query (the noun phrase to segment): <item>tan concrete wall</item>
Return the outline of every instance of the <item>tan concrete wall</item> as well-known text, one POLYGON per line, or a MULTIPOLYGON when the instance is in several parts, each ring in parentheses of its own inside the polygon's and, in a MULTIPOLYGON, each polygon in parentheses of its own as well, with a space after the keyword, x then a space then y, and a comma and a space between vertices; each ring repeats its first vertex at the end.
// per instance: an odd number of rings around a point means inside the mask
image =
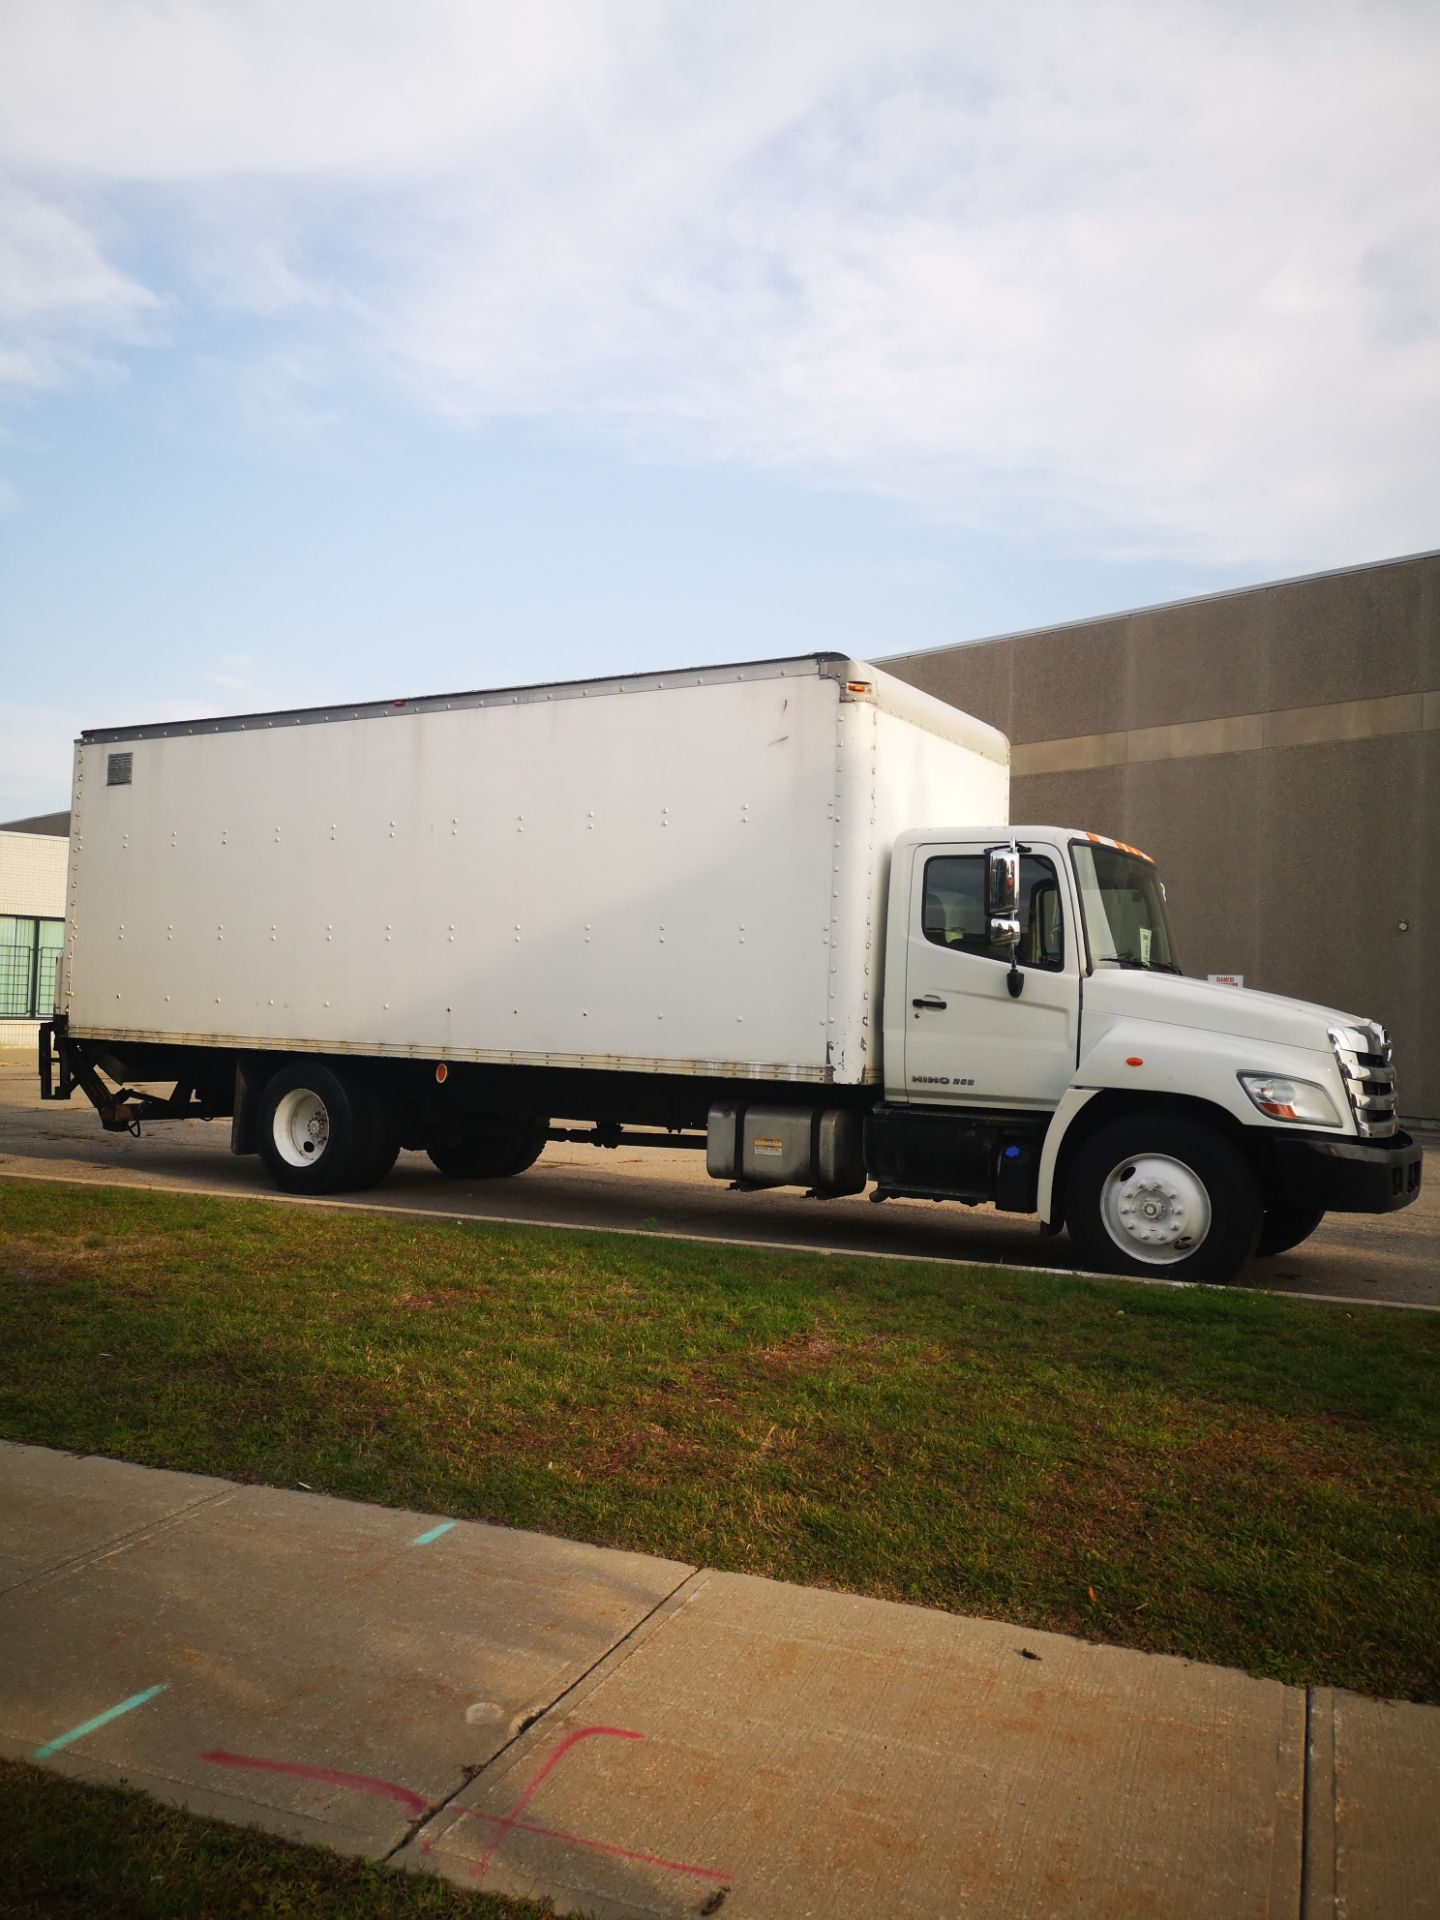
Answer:
MULTIPOLYGON (((64 919, 66 911, 68 839, 0 829, 0 914, 64 919)), ((0 1020, 0 1047, 29 1046, 36 1042, 38 1021, 0 1020)))
POLYGON ((1186 972, 1242 972, 1247 984, 1381 1017, 1394 1031, 1402 1108, 1410 1117, 1440 1118, 1440 716, 1440 553, 886 661, 896 675, 1004 729, 1014 743, 1013 817, 1081 826, 1141 845, 1161 862, 1186 972))
POLYGON ((66 911, 68 839, 0 831, 0 914, 64 918, 66 911))

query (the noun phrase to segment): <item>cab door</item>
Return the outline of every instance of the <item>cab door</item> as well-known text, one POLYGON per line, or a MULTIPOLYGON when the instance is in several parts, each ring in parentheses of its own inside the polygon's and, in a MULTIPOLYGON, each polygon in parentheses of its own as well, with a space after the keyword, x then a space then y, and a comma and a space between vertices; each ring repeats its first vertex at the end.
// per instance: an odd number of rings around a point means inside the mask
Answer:
POLYGON ((1022 932, 1016 955, 1024 987, 1017 998, 1010 993, 1011 949, 990 943, 985 912, 985 843, 923 844, 915 848, 906 949, 905 1090, 910 1103, 1046 1108, 1055 1106, 1071 1079, 1077 1061, 1080 1001, 1079 945, 1067 867, 1059 849, 1038 845, 1021 855, 1019 914, 1022 932))

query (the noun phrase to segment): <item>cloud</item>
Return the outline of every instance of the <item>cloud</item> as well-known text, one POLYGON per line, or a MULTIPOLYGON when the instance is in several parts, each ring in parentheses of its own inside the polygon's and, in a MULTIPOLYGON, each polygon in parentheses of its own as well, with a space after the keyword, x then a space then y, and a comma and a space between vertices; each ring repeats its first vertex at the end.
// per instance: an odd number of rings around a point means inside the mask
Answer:
POLYGON ((12 334, 23 380, 68 378, 83 352, 124 346, 161 297, 247 318, 263 331, 242 387, 251 414, 325 431, 333 419, 335 366, 463 424, 505 415, 561 417, 651 457, 717 461, 895 497, 931 517, 1203 562, 1319 565, 1433 544, 1440 420, 1440 122, 1429 95, 1440 58, 1440 13, 1408 4, 1073 4, 1026 0, 1004 11, 932 0, 791 0, 786 7, 538 0, 525 8, 323 0, 163 6, 135 0, 40 0, 11 7, 0 95, 0 159, 53 239, 26 255, 34 313, 12 334), (166 256, 149 291, 119 265, 127 232, 166 256))
POLYGON ((65 206, 32 192, 0 185, 0 394, 22 395, 59 385, 81 371, 94 371, 96 344, 128 344, 144 336, 144 323, 161 305, 154 294, 106 261, 96 235, 65 206))

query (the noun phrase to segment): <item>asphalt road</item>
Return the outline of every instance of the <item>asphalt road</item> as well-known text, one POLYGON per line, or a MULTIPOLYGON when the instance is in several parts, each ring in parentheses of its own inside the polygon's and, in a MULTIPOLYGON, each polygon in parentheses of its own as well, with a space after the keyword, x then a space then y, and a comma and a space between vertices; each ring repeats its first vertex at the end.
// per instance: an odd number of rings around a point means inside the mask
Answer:
MULTIPOLYGON (((532 1170, 515 1179, 495 1182, 445 1180, 422 1154, 403 1154, 390 1178, 369 1194, 349 1197, 375 1209, 402 1208, 548 1224, 649 1231, 808 1246, 830 1251, 901 1254, 946 1261, 1065 1268, 1078 1265, 1067 1236, 1045 1238, 1032 1221, 960 1205, 897 1200, 875 1205, 863 1196, 827 1202, 808 1200, 796 1191, 738 1194, 705 1175, 703 1155, 692 1151, 551 1145, 532 1170)), ((107 1134, 82 1094, 67 1103, 41 1103, 33 1056, 28 1050, 0 1049, 0 1177, 31 1175, 179 1190, 202 1188, 246 1197, 274 1198, 256 1159, 230 1156, 228 1122, 147 1124, 142 1137, 107 1134)), ((1420 1200, 1397 1213, 1382 1216, 1332 1215, 1306 1244, 1276 1259, 1253 1261, 1235 1284, 1299 1295, 1328 1295, 1440 1307, 1440 1147, 1440 1140, 1428 1150, 1420 1200)))

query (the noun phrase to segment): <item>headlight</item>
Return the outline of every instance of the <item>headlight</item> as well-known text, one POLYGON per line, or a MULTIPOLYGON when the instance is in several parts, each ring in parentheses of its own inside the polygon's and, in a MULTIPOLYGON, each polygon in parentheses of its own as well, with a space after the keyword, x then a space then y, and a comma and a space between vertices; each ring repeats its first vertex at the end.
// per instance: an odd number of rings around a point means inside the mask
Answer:
POLYGON ((1342 1120, 1326 1089, 1318 1084, 1265 1074, 1241 1074, 1237 1077, 1250 1098, 1259 1110, 1273 1118, 1313 1125, 1338 1126, 1342 1120))

